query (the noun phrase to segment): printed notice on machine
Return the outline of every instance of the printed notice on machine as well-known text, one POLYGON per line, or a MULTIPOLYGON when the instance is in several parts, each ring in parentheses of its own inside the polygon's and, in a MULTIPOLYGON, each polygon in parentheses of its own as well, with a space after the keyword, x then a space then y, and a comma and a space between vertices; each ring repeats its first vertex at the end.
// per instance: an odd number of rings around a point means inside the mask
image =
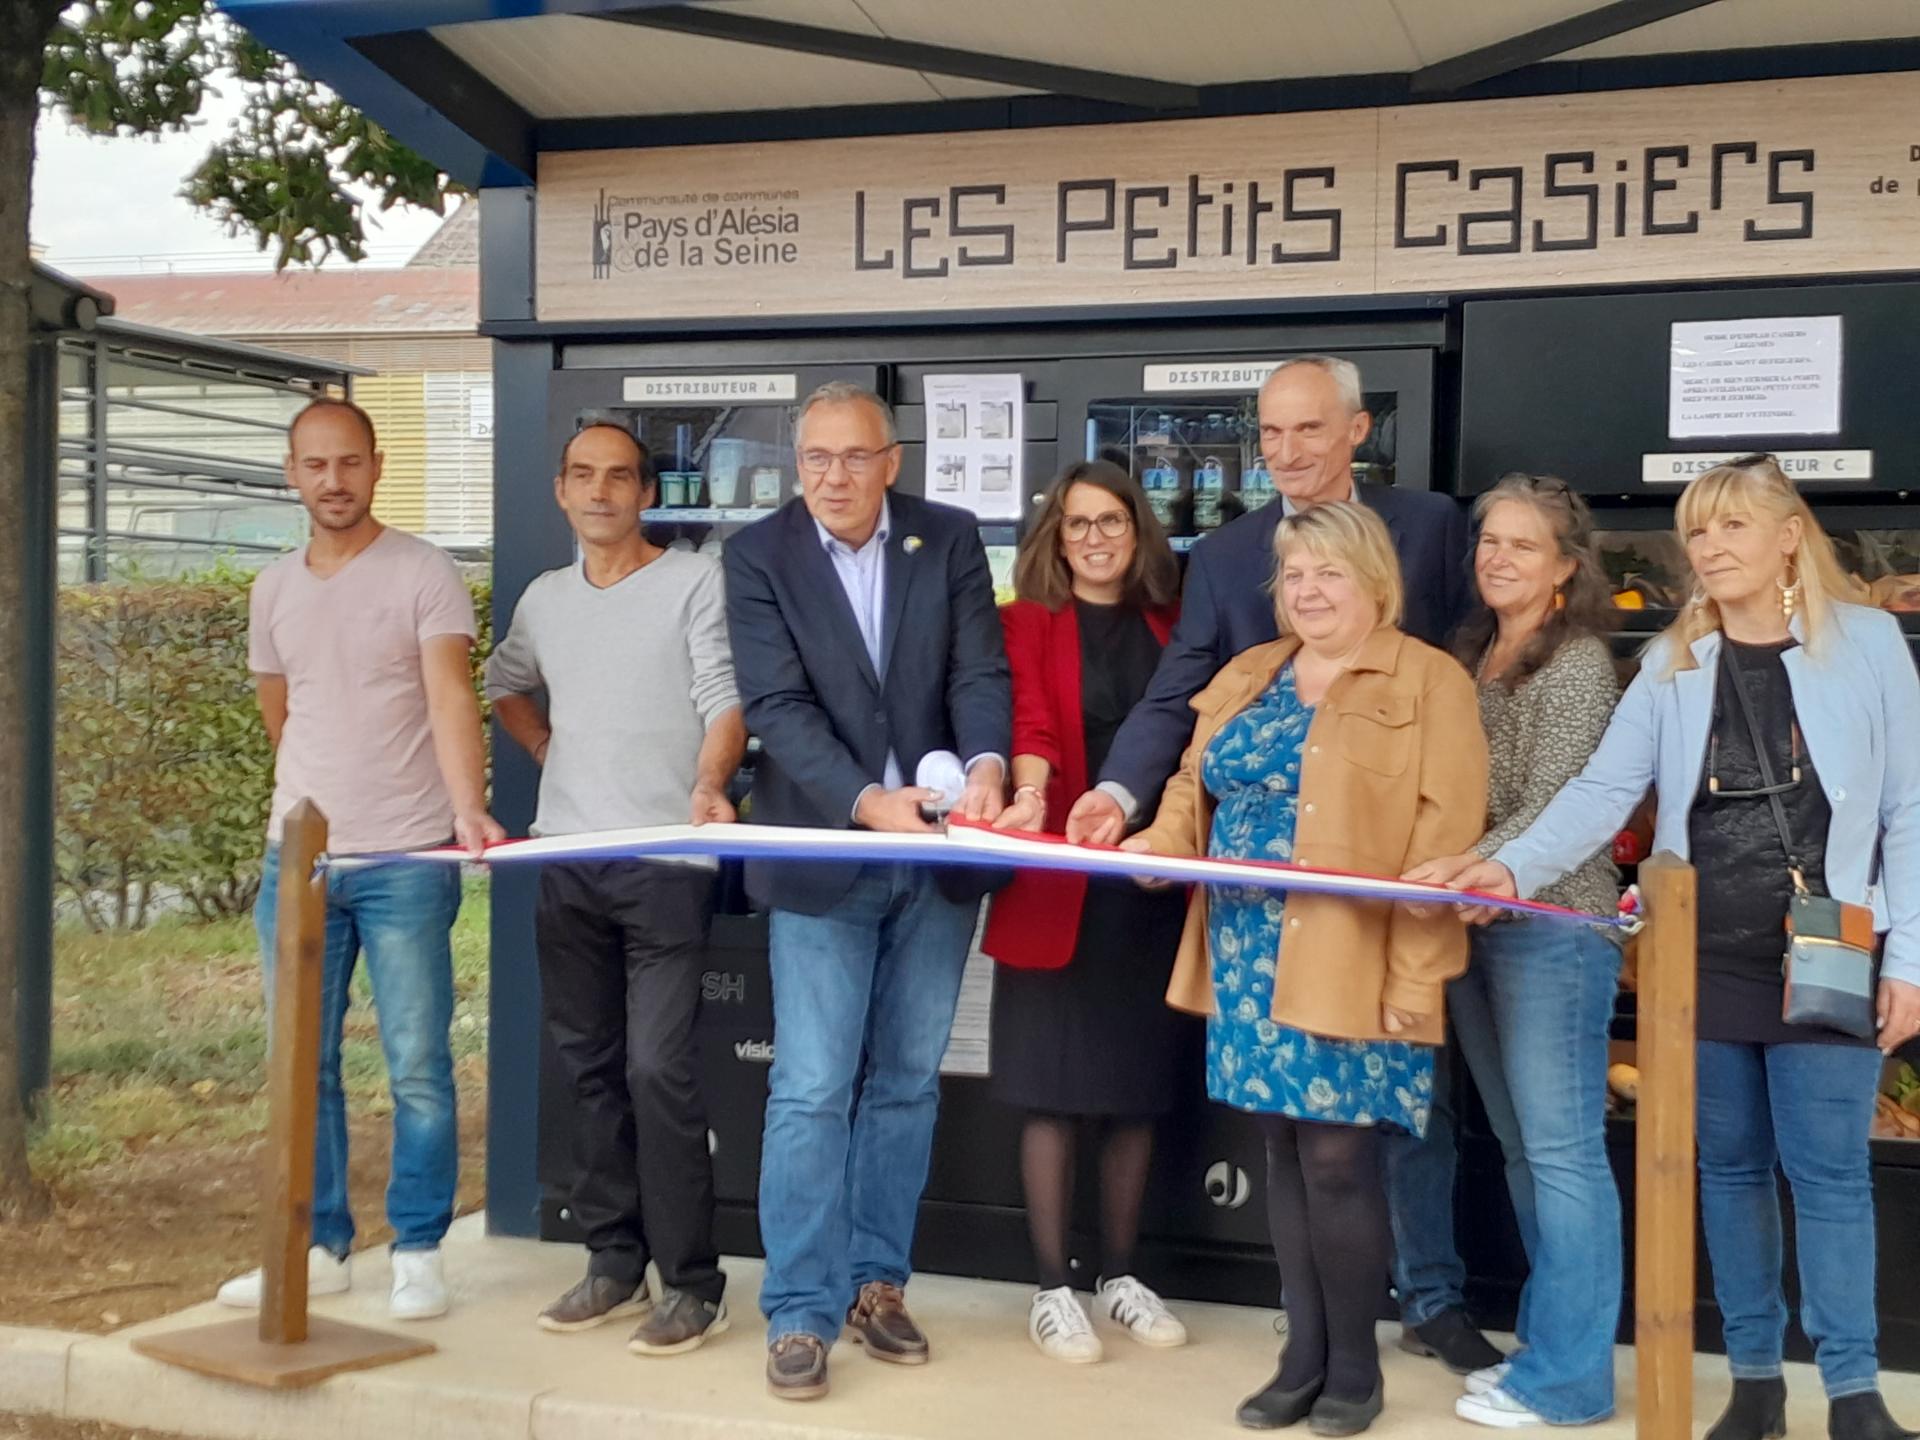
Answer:
POLYGON ((1018 519, 1023 510, 1024 377, 1017 374, 928 375, 923 382, 926 423, 925 495, 928 499, 967 508, 983 519, 1018 519))
POLYGON ((1671 330, 1669 437, 1674 438, 1835 434, 1839 432, 1841 384, 1841 321, 1838 315, 1673 323, 1671 330))

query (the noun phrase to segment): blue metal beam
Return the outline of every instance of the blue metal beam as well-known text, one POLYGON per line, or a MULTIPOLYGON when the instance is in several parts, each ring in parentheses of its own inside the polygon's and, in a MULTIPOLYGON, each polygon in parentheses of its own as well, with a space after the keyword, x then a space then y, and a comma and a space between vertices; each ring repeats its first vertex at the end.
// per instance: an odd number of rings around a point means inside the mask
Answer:
POLYGON ((440 26, 561 14, 589 15, 613 9, 628 10, 668 0, 227 0, 222 9, 263 43, 291 57, 307 75, 319 80, 439 166, 457 182, 472 188, 533 184, 530 139, 523 145, 512 142, 516 127, 525 136, 524 116, 491 86, 455 85, 466 97, 458 111, 442 110, 386 70, 352 43, 440 26))

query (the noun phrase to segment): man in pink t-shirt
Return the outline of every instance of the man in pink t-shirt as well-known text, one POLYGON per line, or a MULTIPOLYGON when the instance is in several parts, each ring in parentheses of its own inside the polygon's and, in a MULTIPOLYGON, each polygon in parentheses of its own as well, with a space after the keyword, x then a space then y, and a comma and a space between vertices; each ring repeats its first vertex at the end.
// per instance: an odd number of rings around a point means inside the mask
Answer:
MULTIPOLYGON (((483 741, 468 659, 477 630, 470 596, 452 560, 429 543, 383 526, 370 512, 382 462, 370 417, 350 402, 321 398, 300 411, 289 427, 286 473, 313 519, 310 544, 263 570, 252 589, 249 650, 263 719, 276 751, 275 783, 256 922, 271 997, 281 821, 298 800, 311 798, 328 820, 331 853, 405 850, 456 841, 475 853, 506 834, 485 810, 483 741)), ((395 1233, 391 1311, 397 1319, 430 1319, 448 1308, 439 1247, 452 1218, 457 1166, 456 1098, 449 1039, 453 1002, 450 933, 461 899, 457 867, 394 862, 338 873, 329 883, 322 995, 320 1076, 308 1293, 347 1290, 354 1225, 348 1204, 347 1128, 340 1074, 340 1043, 353 969, 364 954, 394 1102, 392 1164, 385 1206, 395 1233)), ((262 1283, 256 1271, 220 1288, 222 1303, 257 1308, 262 1283)))

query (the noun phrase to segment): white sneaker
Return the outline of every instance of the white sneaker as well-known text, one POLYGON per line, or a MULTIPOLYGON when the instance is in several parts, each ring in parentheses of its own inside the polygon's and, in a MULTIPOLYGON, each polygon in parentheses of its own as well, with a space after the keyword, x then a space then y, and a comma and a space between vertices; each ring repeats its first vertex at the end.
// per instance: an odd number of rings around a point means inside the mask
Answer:
POLYGON ((419 1320, 435 1318, 445 1314, 448 1308, 448 1296, 443 1270, 441 1251, 437 1248, 392 1252, 392 1288, 390 1294, 390 1314, 397 1320, 419 1320))
MULTIPOLYGON (((350 1259, 337 1259, 323 1246, 314 1245, 308 1251, 308 1295, 315 1296, 343 1293, 350 1288, 350 1259)), ((215 1294, 218 1303, 235 1308, 256 1310, 260 1308, 263 1286, 262 1271, 256 1270, 223 1283, 215 1294)))
POLYGON ((1031 1305, 1029 1319, 1029 1337, 1044 1354, 1067 1363, 1082 1364, 1095 1363, 1102 1359, 1103 1347, 1087 1315, 1068 1286, 1036 1292, 1031 1305))
POLYGON ((1503 1361, 1499 1364, 1469 1373, 1464 1379, 1464 1390, 1467 1395, 1478 1396, 1498 1388, 1503 1384, 1511 1368, 1510 1362, 1503 1361))
POLYGON ((1519 1428, 1545 1425, 1549 1423, 1502 1388, 1496 1387, 1482 1393, 1464 1395, 1455 1404, 1456 1415, 1463 1420, 1493 1428, 1519 1428))
POLYGON ((1122 1326, 1140 1343, 1156 1348, 1172 1348, 1187 1344, 1188 1334, 1183 1323, 1173 1315, 1158 1295, 1132 1275, 1100 1280, 1096 1288, 1096 1300, 1109 1319, 1122 1326))

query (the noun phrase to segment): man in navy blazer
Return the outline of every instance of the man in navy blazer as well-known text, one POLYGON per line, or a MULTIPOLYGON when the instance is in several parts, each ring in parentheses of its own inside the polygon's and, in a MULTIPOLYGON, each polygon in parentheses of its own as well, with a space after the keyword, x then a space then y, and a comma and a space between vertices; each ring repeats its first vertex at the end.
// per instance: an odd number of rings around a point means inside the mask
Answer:
MULTIPOLYGON (((764 824, 924 833, 933 829, 921 812, 939 793, 905 783, 929 751, 962 756, 967 779, 956 812, 989 821, 1001 812, 1011 735, 1011 684, 989 569, 972 514, 891 491, 901 462, 890 410, 869 390, 833 383, 811 394, 800 409, 795 448, 803 495, 729 541, 723 553, 735 674, 748 726, 762 744, 751 795, 751 820, 764 824)), ((983 886, 962 876, 914 865, 804 862, 749 866, 748 891, 768 908, 776 1041, 762 1151, 759 1217, 767 1262, 760 1300, 768 1321, 768 1387, 781 1398, 812 1399, 827 1391, 827 1351, 844 1329, 875 1358, 906 1366, 926 1362, 930 1348, 903 1304, 914 1225, 930 1159, 939 1077, 983 886)))
MULTIPOLYGON (((1285 362, 1263 383, 1258 403, 1262 452, 1282 500, 1238 519, 1196 545, 1190 557, 1180 617, 1149 687, 1116 735, 1097 786, 1078 799, 1068 817, 1067 834, 1072 840, 1116 844, 1130 826, 1146 819, 1194 733, 1190 701, 1236 653, 1278 637, 1272 592, 1274 536, 1283 514, 1322 503, 1359 500, 1385 519, 1398 553, 1405 591, 1405 631, 1439 646, 1468 609, 1468 531, 1463 510, 1447 496, 1355 481, 1353 453, 1370 431, 1359 371, 1350 361, 1310 355, 1285 362)), ((1465 1275, 1453 1235, 1454 1126, 1443 1088, 1438 1086, 1427 1139, 1397 1137, 1387 1148, 1389 1201, 1394 1224, 1396 1283, 1407 1328, 1402 1344, 1416 1353, 1433 1353, 1461 1374, 1493 1365, 1502 1357, 1466 1321, 1462 1291, 1465 1275)))

